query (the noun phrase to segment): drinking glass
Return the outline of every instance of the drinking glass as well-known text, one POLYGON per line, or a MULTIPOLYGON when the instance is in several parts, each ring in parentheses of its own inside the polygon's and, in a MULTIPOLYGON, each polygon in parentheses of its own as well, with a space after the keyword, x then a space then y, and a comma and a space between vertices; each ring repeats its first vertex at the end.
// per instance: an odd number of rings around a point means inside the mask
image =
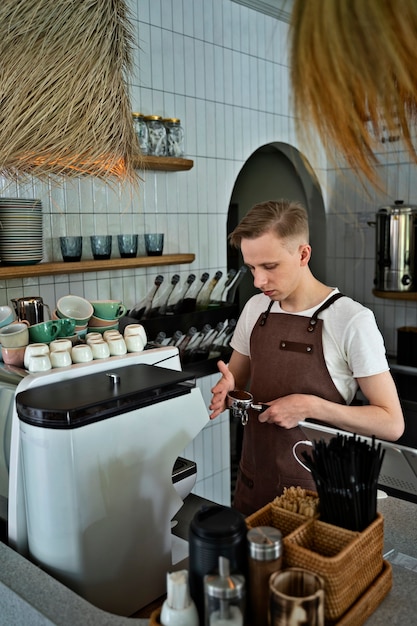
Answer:
POLYGON ((145 245, 146 251, 148 256, 158 256, 162 255, 164 242, 164 234, 160 233, 145 233, 145 245))

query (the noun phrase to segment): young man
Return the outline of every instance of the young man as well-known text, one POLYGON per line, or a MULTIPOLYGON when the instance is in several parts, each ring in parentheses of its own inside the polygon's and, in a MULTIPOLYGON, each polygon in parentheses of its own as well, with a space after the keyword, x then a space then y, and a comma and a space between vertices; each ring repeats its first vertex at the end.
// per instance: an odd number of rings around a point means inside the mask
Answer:
POLYGON ((230 235, 231 244, 241 248, 244 261, 252 273, 255 286, 262 292, 249 299, 242 312, 231 343, 233 351, 229 364, 219 361, 218 367, 222 377, 212 389, 211 418, 215 418, 227 408, 227 393, 234 389, 246 389, 248 384, 255 403, 265 403, 270 406, 263 412, 250 411, 248 424, 244 428, 243 446, 233 505, 246 515, 256 511, 292 485, 315 489, 311 476, 295 459, 292 452, 294 443, 305 438, 298 426, 299 421, 309 418, 362 435, 372 435, 389 440, 397 440, 404 431, 404 421, 396 387, 389 371, 383 340, 371 311, 315 278, 309 269, 310 251, 307 213, 299 203, 283 201, 265 202, 254 206, 230 235), (359 386, 367 401, 367 405, 350 405, 359 386))

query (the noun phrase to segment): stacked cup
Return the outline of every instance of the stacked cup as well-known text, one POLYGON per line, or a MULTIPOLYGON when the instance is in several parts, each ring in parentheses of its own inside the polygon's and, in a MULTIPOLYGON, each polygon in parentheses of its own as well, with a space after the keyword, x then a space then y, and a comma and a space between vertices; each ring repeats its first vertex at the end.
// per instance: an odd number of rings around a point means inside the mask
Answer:
POLYGON ((55 315, 60 319, 70 319, 75 320, 75 333, 81 338, 86 336, 88 324, 94 312, 92 305, 89 301, 79 296, 73 295, 66 295, 58 300, 55 315))
POLYGON ((88 328, 88 332, 98 332, 103 333, 107 330, 117 330, 120 318, 126 314, 127 310, 125 305, 119 300, 95 300, 97 301, 90 301, 93 308, 93 314, 89 321, 88 328))
POLYGON ((23 367, 24 356, 26 347, 29 343, 29 333, 28 328, 29 324, 26 320, 21 322, 13 322, 0 328, 0 339, 2 359, 7 365, 11 365, 17 367, 23 367))
POLYGON ((147 343, 147 338, 146 333, 144 327, 140 324, 133 323, 126 326, 124 330, 124 338, 128 352, 138 352, 143 351, 147 343))

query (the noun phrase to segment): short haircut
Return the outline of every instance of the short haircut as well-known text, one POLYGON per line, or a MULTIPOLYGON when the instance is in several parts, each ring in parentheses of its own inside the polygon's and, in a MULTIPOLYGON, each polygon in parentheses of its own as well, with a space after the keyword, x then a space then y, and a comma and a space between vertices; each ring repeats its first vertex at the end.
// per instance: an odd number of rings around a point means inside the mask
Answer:
POLYGON ((268 201, 254 205, 229 236, 230 244, 236 248, 240 247, 242 239, 254 239, 264 234, 269 231, 273 231, 279 238, 285 239, 289 239, 302 236, 308 244, 309 236, 308 215, 306 209, 298 202, 282 199, 277 201, 268 201))

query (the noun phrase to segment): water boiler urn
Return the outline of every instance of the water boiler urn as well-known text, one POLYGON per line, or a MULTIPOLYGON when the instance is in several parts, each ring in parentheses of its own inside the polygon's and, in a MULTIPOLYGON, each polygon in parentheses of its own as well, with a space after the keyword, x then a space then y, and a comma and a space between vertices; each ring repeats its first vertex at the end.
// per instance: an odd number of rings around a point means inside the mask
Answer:
POLYGON ((399 200, 393 205, 381 207, 378 211, 376 217, 376 247, 375 278, 374 282, 376 290, 387 291, 417 291, 417 283, 416 233, 417 225, 417 206, 413 205, 404 206, 403 201, 399 200))

